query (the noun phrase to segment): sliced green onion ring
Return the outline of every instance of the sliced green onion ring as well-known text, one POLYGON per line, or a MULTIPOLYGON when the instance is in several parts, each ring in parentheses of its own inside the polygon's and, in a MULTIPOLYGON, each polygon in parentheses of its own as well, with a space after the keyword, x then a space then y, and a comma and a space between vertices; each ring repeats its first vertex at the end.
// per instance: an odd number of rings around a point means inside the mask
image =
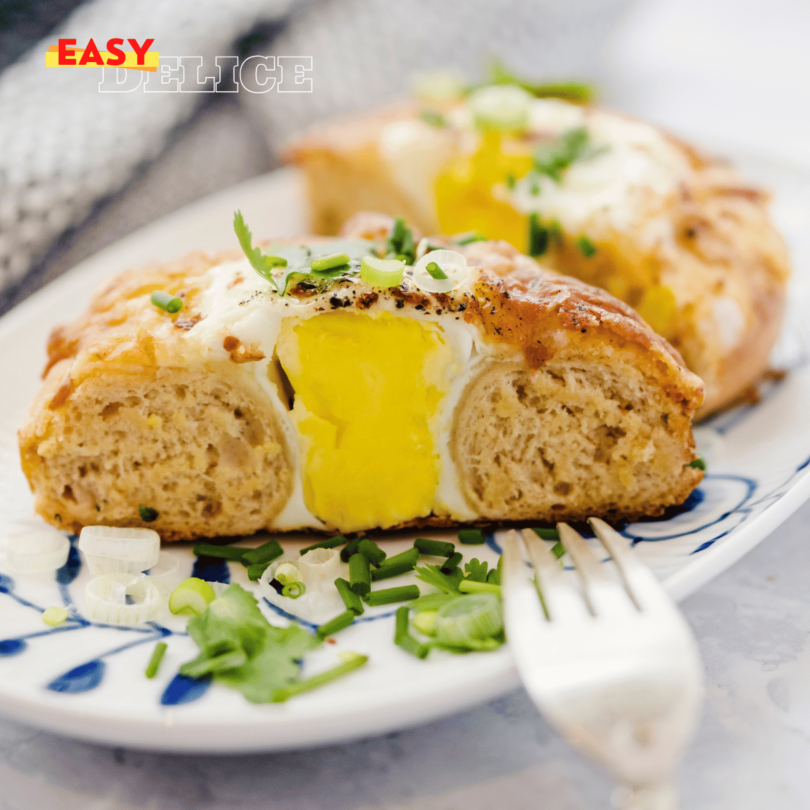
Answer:
POLYGON ((27 574, 42 573, 56 571, 66 563, 70 549, 70 544, 66 536, 56 529, 44 528, 33 532, 12 537, 8 541, 6 552, 6 558, 9 569, 14 573, 27 574))
POLYGON ((469 274, 469 270, 466 259, 462 254, 455 251, 444 249, 439 249, 426 254, 414 265, 412 278, 416 286, 422 291, 436 293, 444 293, 452 291, 465 282, 469 274), (440 277, 435 269, 429 270, 428 266, 435 265, 445 277, 440 277))
POLYGON ((383 288, 389 288, 399 286, 403 279, 404 274, 405 262, 398 259, 382 259, 371 256, 367 256, 362 259, 360 270, 361 279, 372 286, 383 288))
POLYGON ((531 95, 521 88, 511 85, 495 85, 481 88, 472 93, 469 98, 469 104, 476 126, 485 131, 514 132, 524 131, 528 128, 530 106, 533 100, 531 95))
POLYGON ((83 555, 91 574, 95 576, 111 573, 137 573, 148 570, 157 564, 160 556, 160 537, 154 530, 148 529, 112 527, 106 526, 86 526, 81 531, 78 547, 83 555))
POLYGON ((457 598, 445 604, 437 610, 435 627, 437 640, 444 643, 459 645, 491 638, 503 630, 503 619, 499 598, 492 593, 479 593, 457 598))
POLYGON ((340 553, 335 549, 320 548, 312 550, 295 562, 295 565, 301 573, 300 581, 311 585, 331 583, 342 573, 343 569, 341 565, 340 553))
POLYGON ((55 627, 61 625, 69 616, 69 612, 64 608, 55 606, 51 606, 44 610, 41 617, 43 622, 50 627, 55 627))
POLYGON ((214 589, 207 581, 191 576, 178 585, 170 595, 168 604, 170 612, 175 615, 200 615, 216 597, 214 589))
POLYGON ((275 569, 274 578, 282 585, 286 585, 295 582, 301 582, 301 573, 297 566, 290 562, 283 562, 275 569))
POLYGON ((157 619, 163 604, 158 587, 145 574, 117 573, 111 573, 98 576, 88 582, 84 592, 84 609, 87 616, 94 620, 107 624, 131 626, 136 625, 157 619), (131 600, 132 604, 127 604, 127 597, 131 600))
POLYGON ((282 596, 287 598, 296 599, 303 595, 306 591, 306 587, 302 581, 293 581, 283 585, 282 596))

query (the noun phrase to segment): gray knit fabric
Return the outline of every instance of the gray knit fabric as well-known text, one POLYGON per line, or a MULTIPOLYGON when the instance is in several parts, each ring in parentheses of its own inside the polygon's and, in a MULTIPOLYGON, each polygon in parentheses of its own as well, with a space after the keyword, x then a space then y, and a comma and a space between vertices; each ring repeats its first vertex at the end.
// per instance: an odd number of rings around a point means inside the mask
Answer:
MULTIPOLYGON (((239 92, 211 102, 235 111, 232 144, 227 143, 227 126, 218 141, 223 145, 186 177, 177 177, 179 205, 216 187, 207 175, 215 175, 224 150, 249 148, 252 139, 244 136, 246 122, 275 151, 296 132, 327 115, 371 106, 407 93, 410 75, 451 65, 471 80, 481 76, 488 59, 496 55, 516 70, 538 78, 598 78, 599 55, 604 38, 630 0, 272 0, 92 0, 78 9, 54 34, 0 76, 0 292, 22 277, 66 229, 82 221, 96 202, 124 186, 138 169, 164 151, 173 132, 207 96, 184 93, 99 93, 100 68, 46 68, 44 51, 60 37, 75 38, 79 47, 92 36, 99 45, 114 36, 156 39, 154 48, 165 55, 201 55, 209 67, 216 55, 234 54, 234 42, 261 21, 284 22, 280 35, 253 44, 255 54, 313 56, 313 92, 301 94, 239 92)), ((140 200, 136 225, 141 224, 150 200, 140 200)), ((32 289, 40 283, 31 277, 23 286, 32 289)), ((127 232, 126 223, 120 223, 118 233, 127 232)))

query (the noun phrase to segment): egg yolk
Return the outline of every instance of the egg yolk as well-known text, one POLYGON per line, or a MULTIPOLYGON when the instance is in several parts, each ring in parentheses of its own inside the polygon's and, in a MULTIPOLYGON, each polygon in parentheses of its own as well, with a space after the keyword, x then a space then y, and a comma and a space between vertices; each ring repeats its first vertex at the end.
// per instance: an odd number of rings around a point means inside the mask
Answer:
POLYGON ((532 160, 530 153, 505 151, 502 133, 488 132, 482 134, 479 146, 474 153, 457 156, 451 160, 437 178, 436 185, 437 214, 442 233, 451 234, 474 230, 492 239, 504 239, 523 252, 528 250, 528 218, 507 202, 496 197, 495 188, 505 184, 509 175, 518 180, 531 170, 532 160))
POLYGON ((379 316, 340 311, 321 314, 303 321, 285 318, 276 350, 294 391, 293 415, 302 439, 304 499, 309 510, 322 521, 348 533, 374 524, 384 528, 431 513, 439 478, 439 457, 431 428, 450 375, 453 354, 439 325, 383 313, 379 316))

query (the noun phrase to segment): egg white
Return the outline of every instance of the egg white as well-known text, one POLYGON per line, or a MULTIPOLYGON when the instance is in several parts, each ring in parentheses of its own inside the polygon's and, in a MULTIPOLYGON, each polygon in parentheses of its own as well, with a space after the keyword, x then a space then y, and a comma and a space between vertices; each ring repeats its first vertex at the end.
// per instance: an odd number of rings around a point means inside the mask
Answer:
MULTIPOLYGON (((258 348, 265 355, 264 359, 238 366, 243 373, 252 374, 272 405, 289 447, 293 470, 293 489, 287 502, 270 527, 278 530, 325 529, 324 525, 305 504, 303 481, 303 451, 296 424, 268 374, 284 318, 307 319, 323 313, 325 300, 320 296, 304 299, 278 295, 270 290, 268 282, 254 271, 247 260, 213 266, 208 271, 200 308, 201 320, 185 334, 185 339, 196 343, 199 350, 212 359, 225 360, 229 356, 223 345, 224 337, 235 336, 243 344, 258 348)), ((375 318, 384 313, 438 324, 453 355, 452 372, 444 387, 442 400, 429 425, 439 462, 439 480, 434 498, 436 510, 460 522, 474 520, 477 516, 464 497, 449 445, 454 412, 468 383, 475 377, 491 352, 476 328, 454 313, 446 312, 442 315, 416 310, 409 306, 397 308, 393 299, 380 296, 378 303, 362 312, 375 318)), ((340 297, 350 294, 346 289, 336 289, 333 295, 340 297)))

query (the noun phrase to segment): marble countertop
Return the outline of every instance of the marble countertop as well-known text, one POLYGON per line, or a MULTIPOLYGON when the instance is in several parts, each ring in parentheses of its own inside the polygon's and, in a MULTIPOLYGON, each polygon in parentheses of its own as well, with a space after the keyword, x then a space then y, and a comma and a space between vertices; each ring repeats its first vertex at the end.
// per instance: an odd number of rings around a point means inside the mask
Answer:
MULTIPOLYGON (((0 809, 5 810, 254 810, 490 810, 499 806, 512 810, 592 810, 609 807, 611 781, 568 748, 540 716, 522 688, 498 700, 441 721, 357 743, 280 754, 229 756, 171 755, 105 747, 62 739, 18 724, 0 720, 0 809)), ((807 538, 810 515, 809 502, 751 554, 682 605, 698 638, 707 674, 707 695, 701 727, 680 771, 685 810, 803 810, 810 805, 810 778, 806 766, 810 753, 810 543, 807 538)))

